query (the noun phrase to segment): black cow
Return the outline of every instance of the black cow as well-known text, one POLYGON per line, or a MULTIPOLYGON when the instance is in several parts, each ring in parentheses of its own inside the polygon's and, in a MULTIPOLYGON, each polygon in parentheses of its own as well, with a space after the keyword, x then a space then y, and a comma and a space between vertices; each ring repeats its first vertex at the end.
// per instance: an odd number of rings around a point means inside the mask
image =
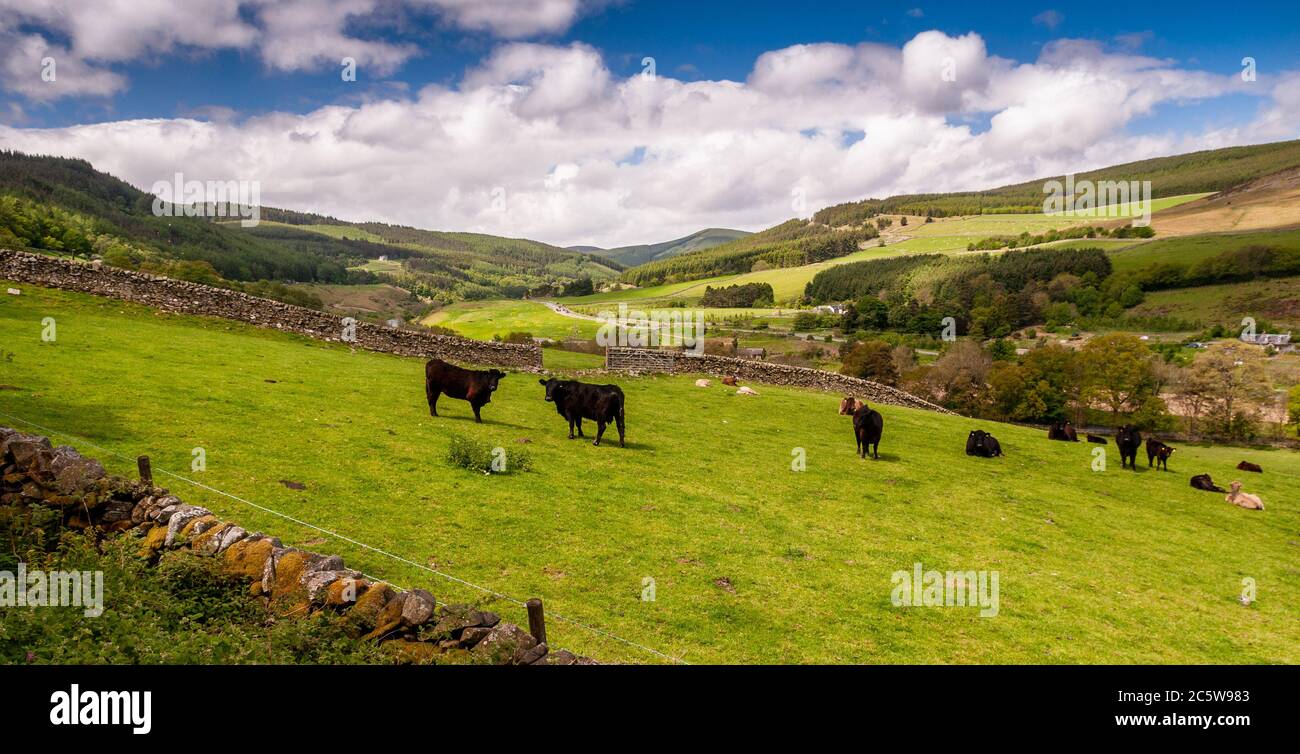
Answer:
POLYGON ((1130 425, 1123 425, 1118 430, 1115 437, 1121 456, 1122 469, 1131 464, 1131 469, 1136 470, 1136 459, 1138 450, 1142 444, 1142 437, 1139 431, 1130 425))
POLYGON ((1175 449, 1153 438, 1149 438, 1146 442, 1146 451, 1148 456, 1149 468, 1154 462, 1157 468, 1162 468, 1168 472, 1167 460, 1175 451, 1175 449))
POLYGON ((1109 444, 1105 437, 1097 436, 1099 435, 1087 434, 1086 437, 1088 442, 1098 444, 1105 445, 1109 444))
POLYGON ((620 447, 625 447, 624 394, 617 385, 591 385, 572 380, 539 379, 539 383, 546 388, 545 400, 554 403, 559 414, 569 421, 569 439, 574 439, 574 429, 576 425, 578 436, 585 437, 582 428, 582 419, 596 420, 598 427, 597 435, 593 445, 599 445, 607 424, 615 423, 618 431, 620 447))
POLYGON ((1192 477, 1189 484, 1194 488, 1199 490, 1224 493, 1224 489, 1214 484, 1210 474, 1201 474, 1192 477))
POLYGON ((1256 464, 1247 461, 1243 461, 1238 464, 1237 469, 1257 473, 1262 473, 1262 467, 1256 464))
POLYGON ((966 454, 969 455, 989 458, 1001 456, 1002 452, 998 441, 990 434, 981 429, 969 432, 966 448, 966 454))
POLYGON ((1057 421, 1049 426, 1049 439, 1053 440, 1078 442, 1076 430, 1068 420, 1064 421, 1057 421))
POLYGON ((853 425, 859 458, 865 458, 870 445, 873 459, 878 459, 878 446, 883 432, 883 416, 864 403, 853 412, 853 425))
POLYGON ((499 381, 507 375, 499 370, 477 371, 464 369, 433 358, 426 365, 426 394, 431 416, 438 416, 436 405, 441 394, 445 394, 449 397, 468 401, 472 407, 476 422, 481 423, 480 410, 482 406, 490 402, 492 393, 497 389, 499 381))

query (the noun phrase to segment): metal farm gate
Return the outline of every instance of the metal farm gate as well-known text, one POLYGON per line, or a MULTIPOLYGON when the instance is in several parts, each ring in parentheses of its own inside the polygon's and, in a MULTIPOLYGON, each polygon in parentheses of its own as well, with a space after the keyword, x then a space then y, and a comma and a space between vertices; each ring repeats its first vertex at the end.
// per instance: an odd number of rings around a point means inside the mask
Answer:
POLYGON ((657 372, 672 373, 675 361, 675 353, 669 350, 622 347, 607 347, 605 365, 608 370, 647 372, 657 372))

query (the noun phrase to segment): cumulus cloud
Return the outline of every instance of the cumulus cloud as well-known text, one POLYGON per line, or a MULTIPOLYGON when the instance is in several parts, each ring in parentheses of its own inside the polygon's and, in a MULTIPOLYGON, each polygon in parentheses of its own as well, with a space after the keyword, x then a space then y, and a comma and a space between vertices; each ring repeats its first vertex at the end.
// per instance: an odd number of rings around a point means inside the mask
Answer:
POLYGON ((1300 73, 1250 84, 1141 55, 1111 53, 1092 41, 1066 40, 1047 45, 1035 61, 1019 62, 990 55, 978 34, 951 36, 932 31, 919 34, 902 46, 805 44, 762 54, 744 81, 694 81, 658 75, 615 76, 599 52, 585 45, 502 44, 454 85, 436 85, 355 104, 335 104, 303 114, 273 113, 247 118, 133 120, 56 129, 0 128, 0 148, 78 156, 143 188, 180 170, 189 178, 259 180, 264 203, 365 220, 533 238, 559 244, 621 245, 672 238, 712 225, 759 229, 799 214, 791 196, 805 196, 805 214, 832 203, 905 192, 970 190, 1208 147, 1295 137, 1300 113, 1300 73), (1129 135, 1127 125, 1162 104, 1198 101, 1236 92, 1254 92, 1262 104, 1255 118, 1236 129, 1193 135, 1129 135), (940 74, 948 59, 956 65, 950 81, 940 74))
MULTIPOLYGON (((63 96, 112 95, 127 86, 124 76, 111 70, 112 65, 141 60, 157 61, 172 53, 241 50, 254 51, 269 68, 281 71, 298 71, 338 65, 347 56, 381 76, 390 74, 420 51, 413 45, 366 38, 352 30, 361 21, 383 24, 391 9, 381 0, 205 0, 187 3, 173 0, 6 0, 0 4, 0 70, 7 74, 0 87, 34 100, 45 101, 63 96), (50 54, 68 74, 62 87, 38 86, 40 60, 50 54), (34 30, 24 34, 14 31, 22 26, 34 30)), ((450 26, 511 39, 560 32, 572 25, 585 9, 581 0, 390 0, 404 8, 437 15, 450 26)))

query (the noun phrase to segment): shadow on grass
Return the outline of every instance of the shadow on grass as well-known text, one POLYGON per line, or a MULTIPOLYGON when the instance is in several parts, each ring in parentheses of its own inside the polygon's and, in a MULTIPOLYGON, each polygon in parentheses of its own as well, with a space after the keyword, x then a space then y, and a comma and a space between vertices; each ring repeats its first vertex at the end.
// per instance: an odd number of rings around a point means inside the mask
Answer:
MULTIPOLYGON (((439 416, 429 416, 428 418, 435 423, 442 421, 467 422, 473 424, 477 424, 472 415, 451 415, 441 412, 439 416)), ((501 427, 522 430, 529 430, 534 428, 502 421, 492 419, 484 416, 481 425, 487 427, 501 427)))

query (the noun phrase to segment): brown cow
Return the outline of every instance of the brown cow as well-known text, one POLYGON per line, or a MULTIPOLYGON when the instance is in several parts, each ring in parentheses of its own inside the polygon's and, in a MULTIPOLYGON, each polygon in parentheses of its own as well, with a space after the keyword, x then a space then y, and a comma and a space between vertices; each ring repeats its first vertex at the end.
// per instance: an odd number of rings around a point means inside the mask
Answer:
POLYGON ((480 410, 482 406, 490 402, 492 393, 497 389, 499 381, 507 375, 503 372, 495 369, 484 371, 467 370, 437 359, 432 359, 426 363, 426 394, 431 416, 437 416, 436 403, 441 394, 445 394, 449 397, 468 401, 472 407, 476 422, 481 423, 480 410))
POLYGON ((853 415, 858 409, 867 405, 865 402, 852 396, 847 396, 841 401, 839 409, 839 415, 849 416, 853 415))
POLYGON ((1264 504, 1259 496, 1239 491, 1242 485, 1240 481, 1234 480, 1230 486, 1231 492, 1224 498, 1228 502, 1243 508, 1257 510, 1264 510, 1264 504))

